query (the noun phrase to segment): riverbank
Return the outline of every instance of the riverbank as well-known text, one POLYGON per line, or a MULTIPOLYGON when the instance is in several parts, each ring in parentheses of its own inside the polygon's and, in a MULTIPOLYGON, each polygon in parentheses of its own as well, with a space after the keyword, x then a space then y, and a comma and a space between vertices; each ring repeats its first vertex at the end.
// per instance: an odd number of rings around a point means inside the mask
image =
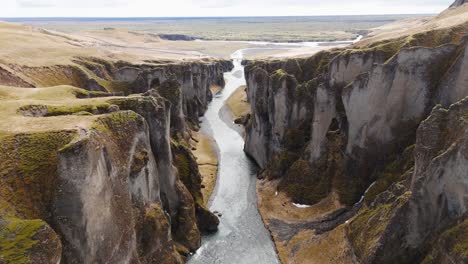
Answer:
POLYGON ((240 119, 250 113, 250 105, 247 101, 247 96, 245 91, 246 87, 245 85, 242 85, 227 99, 226 104, 228 108, 231 112, 234 120, 240 119))
POLYGON ((215 142, 213 138, 205 133, 201 132, 195 132, 193 136, 196 140, 192 152, 196 158, 199 170, 202 177, 202 192, 203 198, 205 205, 207 205, 215 187, 218 169, 218 155, 215 142))
POLYGON ((285 193, 277 191, 278 181, 257 180, 257 188, 258 208, 265 225, 271 234, 277 250, 281 262, 285 264, 291 263, 324 264, 322 263, 351 264, 356 263, 353 259, 353 254, 350 246, 345 236, 345 228, 343 224, 329 232, 318 234, 315 230, 301 226, 321 219, 329 213, 337 210, 341 208, 336 195, 333 193, 320 202, 312 206, 294 204, 292 201, 285 193))

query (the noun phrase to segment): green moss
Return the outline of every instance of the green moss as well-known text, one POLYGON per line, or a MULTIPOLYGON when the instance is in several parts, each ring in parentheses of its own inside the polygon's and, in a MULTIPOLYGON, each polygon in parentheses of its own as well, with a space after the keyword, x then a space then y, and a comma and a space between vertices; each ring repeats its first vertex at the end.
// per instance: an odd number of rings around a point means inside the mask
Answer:
POLYGON ((339 54, 339 51, 333 51, 322 51, 307 59, 303 62, 302 67, 304 76, 299 79, 306 80, 311 80, 324 74, 328 71, 331 60, 337 55, 339 54))
POLYGON ((312 80, 311 80, 306 83, 301 84, 296 87, 296 92, 295 96, 299 101, 308 102, 312 101, 316 93, 317 88, 320 84, 319 80, 318 79, 314 79, 312 80))
POLYGON ((346 54, 361 54, 372 53, 372 52, 381 54, 384 58, 386 60, 390 59, 393 56, 398 53, 401 49, 401 48, 405 46, 406 42, 404 38, 400 38, 402 39, 398 39, 386 40, 381 42, 375 43, 368 47, 357 49, 348 49, 343 53, 346 54))
POLYGON ((181 97, 181 89, 180 85, 173 75, 168 80, 164 81, 157 89, 158 93, 164 98, 168 100, 174 105, 176 105, 180 103, 181 97))
POLYGON ((468 258, 468 220, 465 220, 460 224, 444 232, 441 237, 445 240, 448 245, 448 249, 450 253, 463 256, 468 258))
POLYGON ((435 260, 433 256, 431 255, 427 255, 421 263, 422 264, 430 264, 434 263, 434 259, 435 260))
POLYGON ((48 112, 46 116, 53 116, 68 115, 80 112, 100 113, 104 113, 107 112, 110 106, 110 104, 106 103, 96 103, 98 104, 89 105, 85 105, 65 106, 47 106, 47 112, 48 112))
POLYGON ((176 156, 175 163, 176 163, 179 174, 179 176, 183 182, 187 182, 189 181, 190 173, 190 168, 188 158, 183 154, 177 154, 176 156))
POLYGON ((106 92, 96 91, 88 91, 83 89, 79 89, 77 88, 73 90, 73 94, 77 97, 75 98, 88 98, 103 97, 110 96, 112 95, 106 92))
POLYGON ((141 172, 144 167, 148 164, 149 158, 149 154, 146 148, 135 153, 132 164, 130 170, 131 174, 133 174, 141 172))
POLYGON ((49 116, 53 116, 70 115, 82 112, 86 112, 98 114, 107 113, 111 105, 107 103, 96 103, 94 104, 72 105, 63 105, 59 106, 53 105, 29 105, 21 106, 18 110, 19 113, 34 111, 40 110, 45 112, 44 116, 48 117, 49 116))
POLYGON ((107 91, 115 93, 119 93, 128 94, 131 86, 131 83, 127 82, 111 81, 102 79, 98 77, 96 79, 97 83, 106 89, 107 91))
POLYGON ((433 30, 428 31, 419 33, 409 37, 406 40, 409 46, 436 47, 450 43, 459 43, 459 42, 464 34, 464 31, 466 31, 466 22, 465 25, 462 25, 455 27, 433 30))
POLYGON ((198 172, 196 163, 192 159, 189 155, 190 151, 186 148, 184 146, 180 146, 176 151, 174 162, 178 171, 179 178, 185 186, 189 191, 193 198, 196 203, 201 206, 204 206, 203 197, 201 191, 201 177, 198 172))
POLYGON ((92 129, 103 132, 110 132, 121 133, 123 138, 126 131, 120 130, 116 130, 116 128, 124 128, 126 127, 134 129, 136 127, 131 127, 130 122, 144 122, 144 118, 136 113, 132 111, 119 111, 121 112, 116 112, 99 117, 93 124, 92 129))
POLYGON ((330 181, 325 178, 321 178, 319 174, 315 173, 307 161, 303 160, 297 160, 288 171, 285 177, 281 182, 279 186, 279 190, 283 191, 291 197, 294 202, 304 204, 314 204, 325 198, 329 191, 330 187, 330 181))
POLYGON ((0 150, 0 200, 3 199, 13 206, 23 215, 36 218, 40 218, 45 217, 46 212, 55 191, 57 176, 57 172, 58 158, 57 153, 59 149, 71 141, 76 135, 76 131, 62 131, 58 132, 47 132, 28 134, 20 134, 7 136, 1 139, 0 150))
POLYGON ((412 193, 408 192, 397 198, 397 200, 389 204, 383 204, 372 208, 370 207, 365 207, 359 211, 356 217, 350 222, 348 230, 348 236, 358 256, 362 258, 366 258, 371 255, 374 250, 379 246, 383 234, 388 226, 393 214, 405 204, 409 199, 412 193))
POLYGON ((290 93, 295 91, 290 88, 295 88, 297 84, 296 85, 296 80, 294 76, 289 74, 282 69, 277 69, 271 77, 271 85, 274 91, 278 91, 282 86, 283 88, 283 84, 286 83, 286 87, 290 93))
POLYGON ((93 114, 89 112, 85 111, 79 111, 81 112, 73 113, 73 115, 82 116, 92 116, 93 114))
POLYGON ((276 70, 274 74, 281 76, 286 76, 287 74, 283 69, 279 69, 277 70, 276 70))
POLYGON ((35 237, 40 229, 46 224, 41 220, 23 220, 15 218, 7 218, 5 224, 0 225, 0 261, 2 260, 8 263, 31 263, 29 253, 38 242, 35 237))

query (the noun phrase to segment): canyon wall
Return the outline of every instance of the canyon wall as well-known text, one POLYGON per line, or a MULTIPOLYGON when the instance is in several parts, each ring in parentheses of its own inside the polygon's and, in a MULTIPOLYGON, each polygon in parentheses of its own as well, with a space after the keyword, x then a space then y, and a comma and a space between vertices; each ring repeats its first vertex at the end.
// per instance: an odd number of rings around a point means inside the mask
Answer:
MULTIPOLYGON (((466 196, 468 192, 466 162, 466 99, 468 92, 467 65, 468 39, 466 35, 467 23, 452 28, 429 31, 366 45, 320 52, 312 57, 274 61, 250 61, 246 65, 247 93, 252 115, 246 126, 246 153, 252 157, 263 170, 259 177, 278 181, 278 191, 286 193, 294 203, 315 204, 335 192, 344 209, 357 213, 347 226, 347 236, 358 260, 362 263, 415 263, 423 259, 444 231, 462 223, 466 217, 466 196)), ((437 258, 465 259, 465 252, 441 254, 437 258)))
MULTIPOLYGON (((0 133, 1 146, 0 201, 0 262, 15 263, 183 263, 186 256, 200 246, 201 234, 216 231, 220 220, 205 208, 201 194, 201 177, 188 140, 192 129, 197 129, 199 116, 203 114, 212 96, 210 89, 213 85, 224 86, 223 73, 230 70, 233 65, 228 61, 200 62, 160 65, 132 65, 123 62, 113 63, 80 58, 80 61, 94 61, 93 67, 74 66, 93 78, 74 76, 83 83, 93 83, 86 90, 65 86, 50 88, 2 88, 2 96, 6 96, 6 103, 16 114, 13 120, 23 120, 35 128, 25 127, 24 132, 14 133, 5 130, 0 133), (23 89, 32 99, 23 100, 14 94, 15 89, 23 89), (58 130, 42 125, 54 119, 58 130), (54 99, 44 96, 50 89, 54 89, 54 99), (64 124, 73 119, 71 128, 64 124)), ((56 68, 53 75, 47 70, 37 72, 36 79, 44 79, 60 75, 61 66, 56 68)))

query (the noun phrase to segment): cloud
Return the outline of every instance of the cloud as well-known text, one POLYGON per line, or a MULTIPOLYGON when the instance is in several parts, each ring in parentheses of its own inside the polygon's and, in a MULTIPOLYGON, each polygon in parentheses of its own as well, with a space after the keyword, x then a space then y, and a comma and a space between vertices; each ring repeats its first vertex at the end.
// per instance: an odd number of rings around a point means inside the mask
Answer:
MULTIPOLYGON (((226 8, 235 6, 239 3, 234 2, 236 1, 224 0, 225 1, 217 0, 206 0, 200 3, 193 3, 191 4, 197 5, 202 8, 226 8)), ((190 1, 193 2, 195 1, 190 1)), ((237 1, 240 2, 242 1, 237 1)))
POLYGON ((32 8, 39 7, 53 7, 54 5, 53 1, 47 0, 17 0, 17 3, 19 7, 34 7, 32 8))
POLYGON ((0 17, 31 16, 55 16, 59 17, 88 16, 110 17, 114 16, 131 17, 138 17, 183 16, 187 17, 198 16, 267 16, 316 15, 349 15, 372 14, 394 14, 439 13, 456 0, 355 0, 351 1, 339 0, 220 0, 2 0, 2 6, 0 13, 0 17))
POLYGON ((92 8, 113 7, 117 7, 127 5, 132 1, 124 0, 16 0, 17 4, 20 8, 92 8))

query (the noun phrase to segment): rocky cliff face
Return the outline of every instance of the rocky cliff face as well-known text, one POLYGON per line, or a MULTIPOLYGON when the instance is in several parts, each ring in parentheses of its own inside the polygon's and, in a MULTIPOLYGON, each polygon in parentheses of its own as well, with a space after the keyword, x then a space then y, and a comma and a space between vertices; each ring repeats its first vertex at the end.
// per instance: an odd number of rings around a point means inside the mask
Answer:
MULTIPOLYGON (((0 263, 88 263, 101 262, 124 263, 183 263, 186 255, 200 246, 201 233, 216 231, 219 220, 204 206, 201 194, 201 177, 186 139, 211 99, 210 86, 223 84, 222 73, 232 67, 229 62, 210 63, 196 63, 154 68, 149 66, 132 67, 133 75, 129 74, 128 65, 121 69, 114 65, 96 66, 93 72, 105 78, 112 78, 112 82, 126 83, 125 92, 133 96, 113 96, 107 91, 89 91, 65 86, 54 88, 54 100, 41 95, 52 88, 44 88, 31 92, 34 104, 13 96, 5 102, 17 113, 15 118, 32 122, 34 130, 23 133, 0 132, 1 147, 0 200, 0 263), (74 125, 70 128, 58 124, 53 132, 41 125, 54 118, 61 120, 68 117, 74 125)), ((2 95, 10 93, 12 88, 8 88, 2 95)))
POLYGON ((466 0, 456 0, 450 7, 452 8, 460 6, 466 3, 468 3, 468 1, 466 0))
POLYGON ((82 135, 59 152, 58 177, 58 186, 53 202, 52 217, 53 225, 62 238, 63 258, 68 263, 88 263, 106 261, 125 263, 141 260, 152 260, 162 253, 168 253, 167 257, 177 259, 173 244, 168 249, 160 248, 150 245, 138 245, 146 239, 169 243, 168 219, 161 207, 160 188, 160 178, 165 179, 164 175, 159 175, 150 142, 148 125, 142 117, 133 112, 119 112, 97 120, 94 129, 89 131, 81 131, 82 135), (153 234, 146 234, 144 230, 149 228, 148 223, 156 229, 153 234), (155 233, 158 229, 163 232, 155 233))
POLYGON ((196 125, 199 116, 203 115, 208 103, 212 97, 209 87, 214 86, 224 86, 224 80, 223 73, 233 68, 231 61, 216 60, 204 62, 182 62, 184 63, 150 61, 142 66, 122 61, 111 61, 98 58, 85 58, 81 57, 74 59, 74 64, 66 65, 58 65, 43 67, 35 67, 20 65, 9 65, 10 71, 0 68, 1 72, 6 72, 0 80, 0 84, 5 85, 23 87, 46 87, 66 84, 92 91, 97 91, 125 95, 145 92, 159 87, 162 83, 171 78, 177 81, 181 87, 181 93, 176 95, 166 92, 172 96, 180 97, 181 104, 173 107, 173 116, 182 118, 186 117, 196 125))
POLYGON ((439 233, 463 220, 466 215, 465 202, 467 177, 463 153, 466 128, 464 104, 468 95, 467 64, 466 53, 468 49, 465 24, 449 30, 437 30, 371 44, 363 47, 321 52, 310 58, 268 62, 249 62, 246 69, 248 99, 251 104, 252 115, 246 127, 246 140, 245 151, 266 171, 260 176, 272 179, 279 178, 278 190, 287 193, 295 203, 315 204, 333 192, 338 194, 340 202, 352 211, 364 204, 348 227, 348 235, 357 257, 363 263, 413 263, 421 260, 439 233), (450 122, 461 122, 450 133, 442 129, 450 122), (450 110, 433 109, 438 104, 450 110), (446 132, 435 132, 436 128, 446 132), (415 142, 414 159, 412 150, 415 142))

